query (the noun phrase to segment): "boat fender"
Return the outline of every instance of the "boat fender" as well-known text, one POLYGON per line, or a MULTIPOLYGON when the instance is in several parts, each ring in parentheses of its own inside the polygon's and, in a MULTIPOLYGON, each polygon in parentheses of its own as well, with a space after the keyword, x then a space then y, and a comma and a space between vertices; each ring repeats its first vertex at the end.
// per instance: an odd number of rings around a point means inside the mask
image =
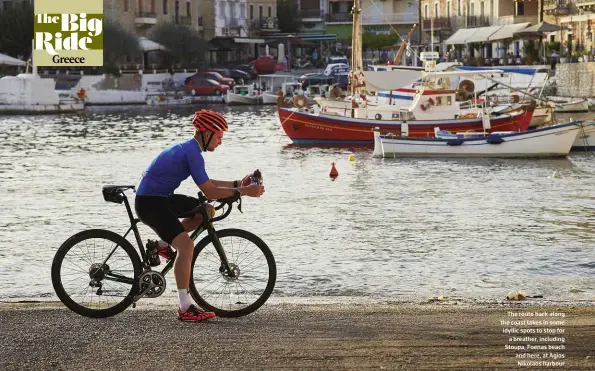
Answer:
POLYGON ((422 111, 426 111, 427 109, 427 107, 423 104, 421 104, 420 107, 422 110, 422 111))
POLYGON ((382 117, 380 116, 382 115, 377 113, 375 116, 376 121, 377 120, 381 120, 382 117))
POLYGON ((504 139, 499 135, 495 134, 491 134, 486 138, 486 142, 492 144, 499 144, 504 142, 504 139))
POLYGON ((430 105, 434 105, 435 103, 434 99, 430 97, 428 101, 430 105))
POLYGON ((463 139, 459 138, 455 139, 450 139, 446 141, 447 145, 451 146, 455 146, 463 144, 463 139))

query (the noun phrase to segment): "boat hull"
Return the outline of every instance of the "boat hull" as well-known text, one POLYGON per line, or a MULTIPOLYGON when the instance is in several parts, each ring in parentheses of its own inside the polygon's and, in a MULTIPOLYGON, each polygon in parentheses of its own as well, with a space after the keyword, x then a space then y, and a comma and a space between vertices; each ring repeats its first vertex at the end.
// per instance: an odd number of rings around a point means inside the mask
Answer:
POLYGON ((412 138, 383 136, 375 134, 374 156, 379 157, 504 157, 521 157, 542 158, 563 157, 567 156, 574 141, 581 129, 581 122, 570 123, 517 133, 497 135, 493 134, 487 137, 462 139, 412 138))
POLYGON ((260 96, 246 96, 238 94, 231 93, 227 93, 227 104, 230 105, 257 105, 262 103, 262 97, 260 96))
MULTIPOLYGON (((402 121, 373 120, 355 119, 325 114, 317 114, 279 107, 278 112, 283 129, 291 140, 296 144, 337 144, 374 145, 373 127, 379 127, 381 134, 392 133, 396 135, 401 135, 402 121)), ((434 136, 434 127, 453 132, 476 131, 483 131, 483 125, 481 117, 468 119, 413 121, 407 121, 409 136, 416 137, 423 137, 434 136)), ((526 110, 521 110, 512 114, 504 114, 491 119, 491 131, 527 131, 533 112, 530 108, 526 110)))
POLYGON ((583 131, 579 132, 572 146, 572 150, 595 150, 595 125, 589 125, 585 126, 583 131))
POLYGON ((559 113, 576 113, 589 112, 588 100, 586 98, 584 99, 575 101, 565 102, 557 102, 555 107, 554 112, 559 113))

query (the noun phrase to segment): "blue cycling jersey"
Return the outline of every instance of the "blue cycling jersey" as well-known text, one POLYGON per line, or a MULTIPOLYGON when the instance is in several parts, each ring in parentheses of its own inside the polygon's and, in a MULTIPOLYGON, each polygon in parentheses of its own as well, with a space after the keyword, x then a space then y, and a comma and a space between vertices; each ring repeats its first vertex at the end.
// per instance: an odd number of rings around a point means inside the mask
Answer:
POLYGON ((195 139, 192 138, 183 142, 174 144, 165 149, 156 157, 153 160, 146 170, 143 177, 140 182, 136 194, 143 196, 167 196, 173 194, 174 192, 184 180, 191 176, 196 184, 200 185, 209 180, 209 178, 206 172, 204 160, 199 146, 195 139))

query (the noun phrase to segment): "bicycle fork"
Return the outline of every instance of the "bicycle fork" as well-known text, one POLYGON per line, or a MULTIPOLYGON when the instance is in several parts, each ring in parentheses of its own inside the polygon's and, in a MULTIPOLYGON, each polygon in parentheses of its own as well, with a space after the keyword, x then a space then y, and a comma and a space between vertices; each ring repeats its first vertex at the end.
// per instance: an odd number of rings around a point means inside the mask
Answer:
POLYGON ((226 280, 232 280, 236 279, 239 272, 239 268, 235 265, 230 263, 223 248, 214 228, 210 222, 207 228, 208 232, 212 243, 219 256, 221 264, 219 269, 219 273, 223 275, 226 280), (227 273, 227 275, 224 274, 227 273))

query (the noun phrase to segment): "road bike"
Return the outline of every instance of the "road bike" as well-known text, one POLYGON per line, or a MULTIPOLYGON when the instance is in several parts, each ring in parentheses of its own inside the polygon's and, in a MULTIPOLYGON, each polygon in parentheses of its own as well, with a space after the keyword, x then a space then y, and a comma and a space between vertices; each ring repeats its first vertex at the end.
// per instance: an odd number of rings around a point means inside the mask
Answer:
MULTIPOLYGON (((153 298, 161 296, 166 290, 166 274, 172 269, 176 254, 172 248, 164 268, 160 271, 154 270, 151 259, 144 246, 137 225, 141 221, 134 217, 125 191, 136 189, 131 185, 109 185, 102 188, 104 200, 125 205, 130 221, 130 227, 124 235, 101 229, 92 229, 79 232, 66 240, 59 248, 52 263, 51 274, 53 287, 58 297, 66 307, 81 315, 94 318, 102 318, 115 315, 136 304, 142 297, 153 298), (138 246, 138 252, 126 238, 132 231, 138 246)), ((239 229, 215 230, 214 223, 228 217, 237 201, 237 209, 241 212, 241 195, 215 201, 214 210, 223 210, 220 216, 209 217, 207 210, 208 199, 199 191, 197 208, 177 216, 181 218, 201 214, 203 222, 190 236, 194 242, 205 229, 209 233, 196 244, 193 255, 189 291, 196 303, 204 309, 215 312, 219 317, 240 317, 254 312, 265 303, 273 291, 276 280, 276 264, 273 254, 265 242, 253 233, 239 229)))

